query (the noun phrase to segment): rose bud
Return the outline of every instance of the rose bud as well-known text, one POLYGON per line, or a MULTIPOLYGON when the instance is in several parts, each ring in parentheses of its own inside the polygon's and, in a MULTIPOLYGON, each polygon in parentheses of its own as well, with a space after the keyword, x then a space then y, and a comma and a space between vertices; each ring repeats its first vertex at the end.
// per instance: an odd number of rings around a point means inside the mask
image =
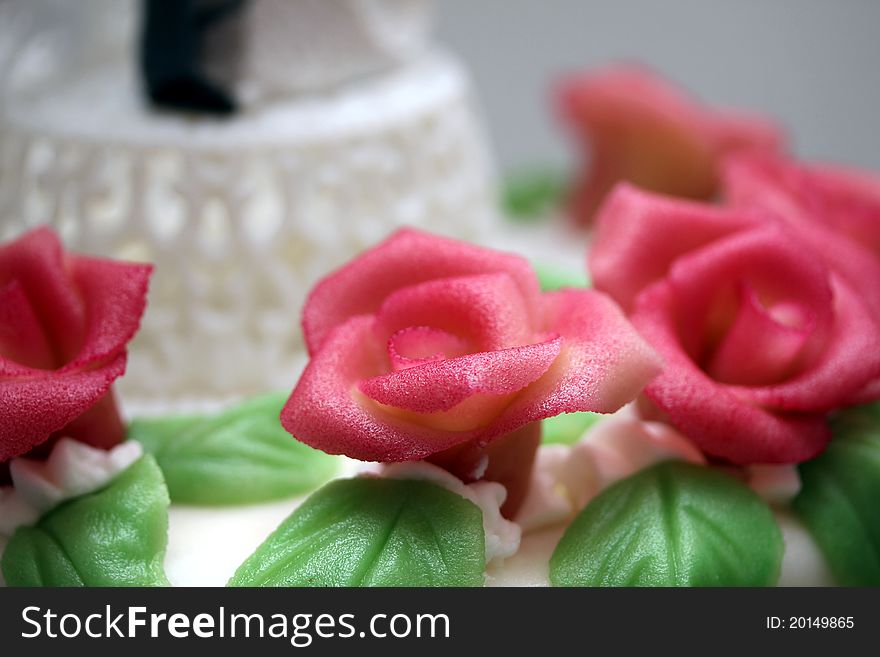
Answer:
POLYGON ((57 236, 45 227, 26 234, 0 248, 0 464, 20 455, 32 455, 51 438, 67 436, 96 447, 108 448, 122 441, 125 432, 110 388, 114 380, 125 372, 126 346, 137 331, 145 306, 151 265, 131 264, 64 252, 57 236))

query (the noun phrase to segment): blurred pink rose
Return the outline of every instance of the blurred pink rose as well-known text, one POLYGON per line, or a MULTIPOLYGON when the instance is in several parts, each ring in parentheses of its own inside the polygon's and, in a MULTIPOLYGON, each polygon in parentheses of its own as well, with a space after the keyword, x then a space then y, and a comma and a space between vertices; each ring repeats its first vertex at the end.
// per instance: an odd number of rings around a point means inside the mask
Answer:
POLYGON ((755 115, 715 109, 702 104, 659 76, 641 67, 620 65, 572 76, 562 81, 556 91, 556 103, 563 122, 573 136, 582 155, 582 167, 571 198, 571 214, 577 224, 592 224, 594 213, 608 192, 620 181, 627 181, 649 190, 687 198, 706 200, 713 198, 718 191, 720 159, 726 154, 742 151, 778 151, 784 147, 785 139, 781 129, 772 121, 755 115))

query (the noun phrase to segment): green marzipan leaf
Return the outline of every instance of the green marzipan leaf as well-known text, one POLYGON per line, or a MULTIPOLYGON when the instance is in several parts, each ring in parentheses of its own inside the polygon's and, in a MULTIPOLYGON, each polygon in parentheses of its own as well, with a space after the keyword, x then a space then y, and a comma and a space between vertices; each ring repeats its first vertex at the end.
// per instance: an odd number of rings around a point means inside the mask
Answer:
POLYGON ((548 264, 540 262, 533 262, 533 266, 539 281, 542 291, 552 291, 565 288, 583 288, 589 286, 589 280, 585 272, 569 269, 555 265, 548 264))
POLYGON ((770 510, 756 494, 733 477, 713 469, 680 462, 665 462, 644 470, 613 485, 591 501, 570 526, 556 548, 550 563, 550 579, 553 586, 765 586, 774 585, 780 573, 783 550, 782 534, 770 510))
POLYGON ((221 413, 211 416, 177 416, 155 419, 134 420, 129 426, 129 438, 140 442, 146 450, 155 456, 164 474, 172 500, 176 503, 203 505, 223 505, 246 504, 286 498, 313 490, 334 476, 338 470, 339 458, 323 453, 295 440, 281 425, 279 415, 286 399, 286 394, 271 394, 251 399, 221 413))
POLYGON ((168 586, 163 567, 167 539, 169 498, 160 470, 152 456, 145 455, 123 472, 106 487, 96 492, 70 500, 43 516, 35 526, 18 528, 8 544, 0 563, 6 583, 10 586, 168 586))
POLYGON ((567 189, 567 181, 565 173, 547 168, 531 168, 508 174, 505 178, 502 191, 501 202, 502 209, 507 216, 515 220, 534 220, 539 219, 548 212, 562 205, 567 189))
POLYGON ((880 402, 851 407, 835 415, 832 422, 832 430, 835 435, 844 435, 853 430, 861 429, 876 433, 880 432, 880 402))
POLYGON ((542 442, 546 444, 562 444, 571 445, 577 442, 584 434, 602 415, 597 413, 587 412, 560 414, 542 421, 542 442))
POLYGON ((846 586, 880 586, 880 403, 843 412, 833 423, 834 437, 825 452, 818 457, 799 466, 802 485, 800 493, 793 503, 793 507, 818 544, 839 584, 846 586))
POLYGON ((485 567, 485 541, 481 510, 468 500, 437 485, 420 481, 360 477, 352 479, 333 481, 315 493, 284 522, 239 568, 229 582, 231 586, 481 586, 485 567))

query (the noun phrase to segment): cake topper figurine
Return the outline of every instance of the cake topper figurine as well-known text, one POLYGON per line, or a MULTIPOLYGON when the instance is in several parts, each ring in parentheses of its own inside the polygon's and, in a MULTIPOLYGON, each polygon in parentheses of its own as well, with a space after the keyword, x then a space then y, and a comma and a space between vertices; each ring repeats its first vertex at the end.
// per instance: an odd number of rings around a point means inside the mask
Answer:
POLYGON ((234 113, 237 105, 232 86, 233 80, 223 78, 235 76, 235 65, 240 45, 236 25, 242 13, 244 0, 143 0, 143 29, 141 45, 141 68, 148 97, 154 105, 164 108, 221 115, 234 113), (222 32, 223 49, 210 49, 206 47, 209 35, 222 32))

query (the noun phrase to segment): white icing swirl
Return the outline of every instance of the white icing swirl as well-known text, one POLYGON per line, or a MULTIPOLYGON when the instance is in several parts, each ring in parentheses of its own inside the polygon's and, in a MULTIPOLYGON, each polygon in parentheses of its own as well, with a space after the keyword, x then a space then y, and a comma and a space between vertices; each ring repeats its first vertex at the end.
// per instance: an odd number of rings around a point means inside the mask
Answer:
POLYGON ((547 527, 570 520, 597 494, 615 482, 656 463, 667 460, 680 460, 703 464, 705 460, 699 450, 667 424, 656 422, 646 422, 638 419, 628 410, 598 421, 574 446, 548 445, 539 448, 529 493, 516 519, 526 532, 547 527))
POLYGON ((13 459, 9 465, 13 486, 0 488, 0 535, 11 536, 19 526, 33 524, 45 513, 66 500, 93 492, 107 484, 142 455, 142 448, 138 442, 125 442, 108 451, 95 448, 68 438, 63 438, 55 444, 48 459, 41 461, 24 458, 13 459))
MULTIPOLYGON (((699 450, 673 428, 665 423, 639 420, 631 408, 626 409, 595 423, 574 446, 546 445, 539 448, 529 493, 516 520, 528 532, 569 521, 595 496, 610 485, 643 469, 665 460, 680 460, 705 465, 705 459, 699 450)), ((780 506, 787 505, 800 491, 800 481, 796 467, 791 465, 752 465, 732 473, 738 476, 768 503, 780 506)))
POLYGON ((787 506, 797 495, 802 487, 796 464, 785 464, 783 465, 753 465, 746 468, 747 484, 768 503, 780 506, 787 506))

